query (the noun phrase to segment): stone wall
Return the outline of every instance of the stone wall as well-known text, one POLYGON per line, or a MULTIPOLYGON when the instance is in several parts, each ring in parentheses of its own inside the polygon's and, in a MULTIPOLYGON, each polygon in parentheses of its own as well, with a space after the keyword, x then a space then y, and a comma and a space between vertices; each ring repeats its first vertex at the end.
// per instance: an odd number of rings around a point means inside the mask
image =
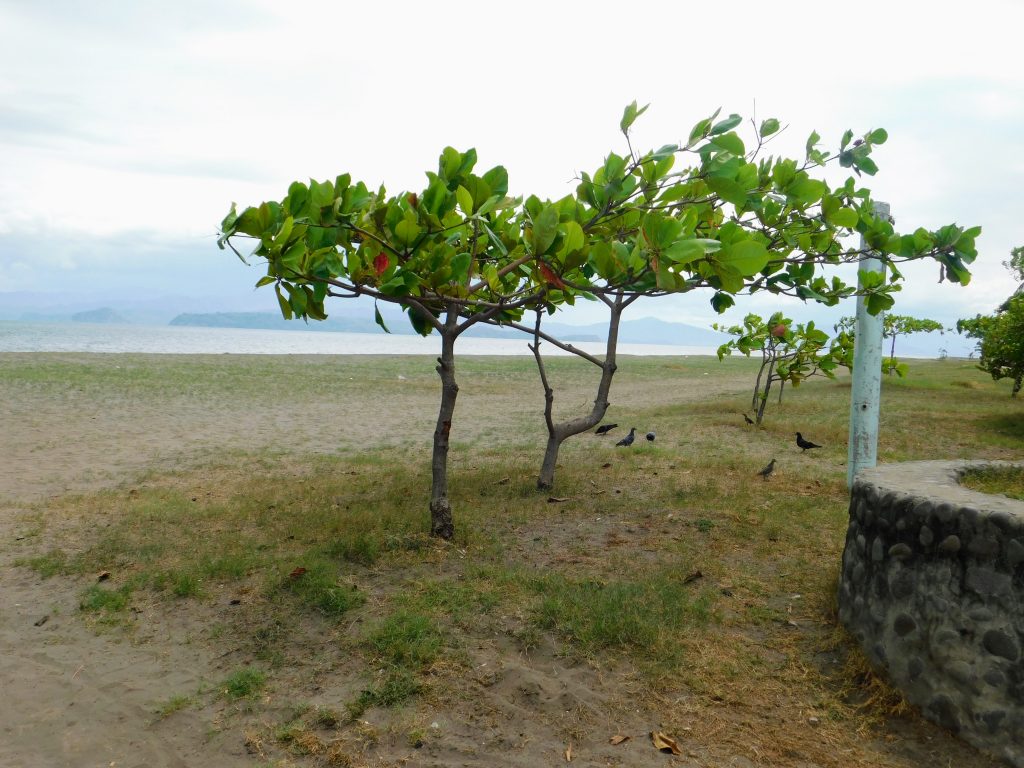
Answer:
POLYGON ((1024 764, 1024 502, 979 493, 959 486, 959 479, 967 468, 999 465, 1003 462, 943 461, 885 465, 859 472, 851 492, 850 520, 843 557, 839 591, 839 619, 860 642, 872 662, 928 718, 959 734, 966 741, 1000 756, 1019 768, 1024 764))

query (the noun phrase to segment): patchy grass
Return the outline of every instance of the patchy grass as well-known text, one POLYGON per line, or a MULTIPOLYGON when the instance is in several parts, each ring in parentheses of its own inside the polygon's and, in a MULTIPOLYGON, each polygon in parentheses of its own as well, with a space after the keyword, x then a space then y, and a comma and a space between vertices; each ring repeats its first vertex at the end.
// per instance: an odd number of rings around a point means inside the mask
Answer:
POLYGON ((236 671, 223 681, 220 687, 222 693, 228 700, 235 700, 254 696, 262 690, 266 683, 266 674, 256 668, 246 667, 236 671))
POLYGON ((985 493, 1003 495, 1013 499, 1024 500, 1024 468, 1018 467, 989 467, 982 469, 973 469, 965 473, 960 481, 961 485, 985 493))
MULTIPOLYGON (((374 764, 407 755, 371 751, 436 738, 433 722, 487 716, 554 739, 601 730, 597 710, 684 734, 712 765, 740 755, 761 765, 915 765, 923 753, 888 751, 887 740, 898 741, 889 719, 906 712, 868 673, 854 645, 835 626, 835 582, 847 521, 845 474, 849 381, 809 381, 769 405, 761 430, 743 423, 757 365, 745 360, 624 358, 615 382, 609 421, 658 432, 657 441, 616 449, 615 438, 580 435, 562 446, 553 502, 534 488, 542 449, 541 394, 528 360, 473 359, 460 366, 461 395, 450 462, 450 488, 457 530, 454 543, 428 537, 429 433, 408 437, 403 412, 437 382, 407 360, 353 364, 353 383, 322 362, 311 366, 309 383, 284 364, 213 362, 170 379, 181 385, 199 374, 216 378, 195 383, 207 394, 234 387, 260 401, 272 392, 299 407, 318 407, 326 392, 346 405, 361 391, 368 424, 390 419, 381 443, 324 456, 305 453, 305 446, 234 453, 177 474, 154 474, 132 488, 49 500, 34 510, 42 531, 25 544, 19 563, 45 577, 74 579, 108 570, 121 588, 89 587, 90 612, 123 612, 130 599, 150 602, 155 610, 215 617, 197 637, 236 653, 230 664, 245 664, 218 687, 220 703, 245 699, 262 717, 250 742, 307 764, 374 764), (566 689, 564 703, 524 679, 534 666, 554 681, 587 680, 587 690, 566 689), (278 702, 254 701, 267 682, 263 669, 273 671, 275 695, 316 704, 281 716, 278 702), (797 429, 824 448, 803 455, 794 443, 797 429), (773 457, 777 470, 766 482, 755 474, 773 457), (363 716, 388 732, 380 741, 363 716)), ((951 360, 913 363, 906 378, 883 381, 880 459, 1017 458, 1024 444, 1022 406, 973 365, 951 360)), ((560 409, 585 409, 593 396, 591 370, 559 358, 548 367, 560 409)), ((106 376, 75 369, 85 389, 103 391, 106 376)), ((141 392, 164 385, 144 370, 129 378, 141 392)), ((242 728, 235 712, 221 726, 242 728)))

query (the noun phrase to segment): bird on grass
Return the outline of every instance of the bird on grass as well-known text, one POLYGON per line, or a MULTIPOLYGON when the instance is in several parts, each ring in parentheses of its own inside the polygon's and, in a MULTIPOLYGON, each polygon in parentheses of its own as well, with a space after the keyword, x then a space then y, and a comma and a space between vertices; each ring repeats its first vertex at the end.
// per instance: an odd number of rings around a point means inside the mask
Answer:
POLYGON ((621 446, 628 447, 632 445, 634 441, 635 437, 636 428, 632 427, 629 434, 625 437, 616 443, 616 446, 621 446))
POLYGON ((742 413, 744 420, 747 425, 754 425, 755 422, 745 413, 742 413))
POLYGON ((647 441, 652 442, 655 440, 656 436, 654 431, 649 431, 646 435, 646 437, 647 441))
POLYGON ((805 439, 800 432, 796 432, 796 445, 801 448, 803 453, 804 452, 809 449, 818 448, 823 447, 805 439))
POLYGON ((762 476, 766 482, 768 478, 774 471, 776 459, 773 458, 765 467, 758 472, 759 475, 762 476))
POLYGON ((611 430, 619 426, 615 423, 610 424, 605 424, 600 426, 595 430, 595 434, 601 435, 605 435, 611 430))

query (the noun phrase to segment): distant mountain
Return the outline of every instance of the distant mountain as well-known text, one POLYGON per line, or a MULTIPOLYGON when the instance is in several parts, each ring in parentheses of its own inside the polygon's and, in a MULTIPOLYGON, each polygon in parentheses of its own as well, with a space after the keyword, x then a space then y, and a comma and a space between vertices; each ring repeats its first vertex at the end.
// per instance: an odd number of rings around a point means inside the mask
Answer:
POLYGON ((125 324, 129 322, 119 313, 108 307, 79 312, 72 314, 71 318, 72 322, 87 323, 116 324, 125 324))
POLYGON ((175 326, 185 326, 279 330, 296 330, 334 332, 365 333, 381 332, 379 326, 371 319, 348 317, 331 317, 322 321, 285 320, 280 314, 256 312, 219 312, 217 313, 182 313, 173 318, 169 324, 175 326))
MULTIPOLYGON (((373 320, 347 316, 333 316, 324 321, 289 321, 274 313, 246 312, 223 312, 219 313, 182 313, 169 322, 176 326, 223 327, 281 330, 300 330, 360 333, 380 333, 380 328, 373 320)), ((619 340, 624 343, 632 343, 683 346, 717 346, 727 340, 728 336, 709 329, 647 317, 621 322, 619 340)), ((579 326, 563 323, 548 323, 542 327, 548 333, 564 341, 604 342, 607 337, 607 326, 600 323, 579 326)), ((467 330, 466 335, 481 338, 523 338, 523 333, 514 329, 480 324, 467 330)), ((413 330, 405 317, 400 313, 391 311, 383 313, 385 322, 394 334, 414 334, 413 330)))

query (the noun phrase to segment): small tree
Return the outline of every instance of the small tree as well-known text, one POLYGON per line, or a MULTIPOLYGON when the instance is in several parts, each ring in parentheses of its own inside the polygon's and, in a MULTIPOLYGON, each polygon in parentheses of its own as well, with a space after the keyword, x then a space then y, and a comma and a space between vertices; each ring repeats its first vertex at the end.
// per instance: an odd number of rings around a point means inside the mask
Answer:
POLYGON ((989 373, 994 380, 1009 378, 1013 380, 1011 396, 1015 397, 1021 389, 1024 378, 1024 295, 1016 295, 1010 299, 992 316, 977 315, 974 319, 961 319, 957 324, 958 331, 978 340, 979 368, 989 373))
POLYGON ((788 382, 797 387, 805 379, 818 375, 834 378, 836 369, 841 366, 852 367, 853 353, 852 337, 843 331, 829 343, 829 336, 812 322, 794 325, 792 320, 777 312, 766 321, 756 314, 748 314, 741 325, 726 327, 716 324, 712 327, 737 337, 717 348, 720 360, 735 350, 748 356, 755 350, 761 351, 762 361, 755 382, 750 408, 756 413, 755 424, 761 424, 772 386, 776 381, 780 384, 778 400, 781 404, 784 386, 788 382))
MULTIPOLYGON (((1007 378, 1014 380, 1010 396, 1015 397, 1021 389, 1024 378, 1024 294, 1018 286, 1017 291, 990 316, 979 315, 971 319, 960 319, 957 324, 958 331, 978 340, 979 368, 989 373, 996 380, 1007 378)), ((1004 263, 1018 281, 1024 278, 1024 246, 1011 250, 1011 259, 1004 263)))
MULTIPOLYGON (((433 442, 430 508, 432 534, 449 540, 455 532, 448 492, 447 465, 451 427, 459 388, 455 376, 455 343, 463 332, 480 321, 520 318, 525 308, 545 293, 545 282, 537 273, 536 256, 551 247, 557 233, 556 221, 533 222, 518 209, 521 201, 507 197, 508 176, 500 165, 479 176, 473 173, 477 158, 475 149, 462 153, 449 147, 440 156, 437 173, 427 172, 428 186, 419 193, 403 193, 388 197, 383 186, 375 193, 345 173, 332 182, 293 183, 282 202, 269 202, 237 212, 234 205, 221 225, 220 247, 230 246, 244 263, 249 261, 232 243, 237 236, 256 240, 251 255, 265 260, 267 273, 256 286, 273 285, 284 318, 325 319, 325 298, 366 296, 397 304, 407 311, 412 327, 423 336, 437 331, 442 340, 437 369, 441 382, 441 398, 433 442)), ((374 310, 377 322, 387 331, 379 311, 374 310)))
MULTIPOLYGON (((895 234, 889 219, 875 215, 869 192, 851 176, 835 188, 815 176, 817 169, 832 162, 870 176, 878 170, 870 153, 888 138, 884 130, 876 129, 855 140, 847 130, 834 153, 820 149, 816 131, 807 139, 803 160, 764 155, 764 147, 780 130, 779 120, 750 121, 753 136, 745 141, 736 130, 744 121, 736 113, 720 120, 717 112, 695 124, 684 144, 668 144, 645 153, 635 151, 630 140, 631 126, 644 111, 634 102, 625 108, 620 124, 629 151, 624 157, 612 152, 592 174, 582 173, 576 194, 550 204, 527 198, 526 207, 536 221, 556 210, 560 236, 581 246, 567 254, 553 253, 543 267, 552 299, 571 304, 576 297, 597 298, 609 308, 609 328, 604 359, 590 355, 543 332, 539 314, 533 325, 494 319, 534 335, 534 351, 544 390, 548 441, 537 486, 551 487, 560 445, 571 436, 589 430, 605 416, 614 371, 618 328, 623 311, 637 299, 710 288, 712 307, 721 312, 734 304, 736 295, 766 291, 831 305, 862 291, 872 313, 891 307, 900 276, 896 262, 933 257, 953 282, 968 282, 979 228, 963 229, 952 224, 931 233, 919 228, 912 236, 895 234), (601 370, 593 407, 584 415, 558 422, 553 417, 554 392, 544 371, 540 348, 541 339, 588 360, 601 370), (869 273, 860 287, 824 274, 830 266, 857 262, 871 255, 892 267, 889 280, 869 273), (846 248, 842 241, 853 231, 862 235, 866 248, 846 248)), ((796 384, 811 367, 811 338, 803 339, 798 355, 781 366, 796 384)), ((816 339, 812 324, 805 331, 816 339)))
MULTIPOLYGON (((888 375, 895 374, 900 377, 905 376, 908 369, 907 364, 899 362, 895 356, 895 348, 897 336, 915 333, 929 333, 937 331, 941 334, 946 330, 940 322, 930 319, 885 313, 883 317, 883 338, 891 341, 889 358, 883 360, 882 364, 883 370, 888 375)), ((835 326, 835 330, 848 332, 851 336, 855 335, 856 317, 844 316, 835 326)))

